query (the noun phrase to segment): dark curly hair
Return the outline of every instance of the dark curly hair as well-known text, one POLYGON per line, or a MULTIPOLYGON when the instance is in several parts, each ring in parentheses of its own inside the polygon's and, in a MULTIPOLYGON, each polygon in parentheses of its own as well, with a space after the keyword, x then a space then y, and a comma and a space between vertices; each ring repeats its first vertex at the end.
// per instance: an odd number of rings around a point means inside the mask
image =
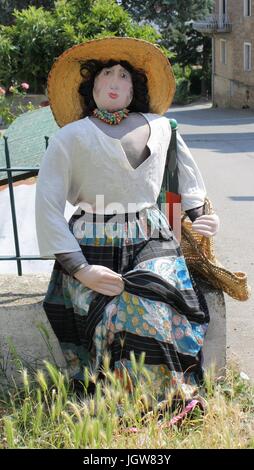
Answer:
POLYGON ((92 111, 96 108, 96 104, 94 100, 92 90, 93 92, 94 81, 96 77, 101 71, 104 68, 109 68, 115 65, 119 64, 127 70, 131 74, 133 86, 133 97, 128 109, 132 112, 142 112, 146 113, 149 112, 149 99, 146 73, 142 70, 135 69, 129 62, 124 60, 118 61, 111 59, 105 62, 93 59, 81 63, 80 70, 80 74, 84 79, 81 83, 78 90, 84 101, 84 109, 80 119, 92 114, 92 111))

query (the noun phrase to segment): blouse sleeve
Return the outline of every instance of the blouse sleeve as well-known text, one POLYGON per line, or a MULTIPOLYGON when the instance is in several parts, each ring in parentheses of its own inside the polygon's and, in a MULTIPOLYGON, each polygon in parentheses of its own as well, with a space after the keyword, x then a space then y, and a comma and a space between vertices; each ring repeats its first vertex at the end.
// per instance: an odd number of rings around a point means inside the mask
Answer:
POLYGON ((90 264, 88 262, 87 260, 83 254, 82 250, 79 251, 67 253, 56 253, 55 256, 57 260, 66 271, 71 275, 73 275, 82 268, 90 264))
POLYGON ((179 133, 177 131, 177 151, 178 173, 178 186, 179 194, 181 194, 182 210, 184 211, 198 207, 203 206, 206 195, 206 190, 204 182, 201 174, 199 170, 197 165, 194 160, 192 154, 179 133))
POLYGON ((50 139, 48 147, 42 159, 36 186, 35 209, 35 217, 37 237, 40 255, 44 257, 53 257, 55 253, 80 251, 80 246, 74 235, 70 232, 68 224, 64 216, 65 207, 70 185, 71 177, 71 159, 63 144, 57 137, 54 136, 50 139))

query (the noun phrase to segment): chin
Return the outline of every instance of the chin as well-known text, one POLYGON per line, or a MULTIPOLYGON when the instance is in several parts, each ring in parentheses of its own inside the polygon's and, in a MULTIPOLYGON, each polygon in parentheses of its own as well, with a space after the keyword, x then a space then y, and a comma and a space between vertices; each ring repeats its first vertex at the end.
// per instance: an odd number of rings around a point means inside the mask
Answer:
POLYGON ((122 107, 120 106, 115 106, 113 107, 107 107, 106 109, 110 112, 114 112, 120 109, 122 109, 122 107))
POLYGON ((105 109, 110 112, 114 112, 120 109, 123 109, 125 106, 121 104, 116 104, 112 105, 112 103, 110 104, 105 105, 104 109, 105 109))

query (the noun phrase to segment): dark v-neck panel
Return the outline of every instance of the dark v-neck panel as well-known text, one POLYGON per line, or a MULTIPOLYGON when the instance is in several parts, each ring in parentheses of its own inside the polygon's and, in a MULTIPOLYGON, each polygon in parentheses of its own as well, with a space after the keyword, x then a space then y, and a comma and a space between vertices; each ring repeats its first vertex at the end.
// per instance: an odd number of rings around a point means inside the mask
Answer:
POLYGON ((135 168, 132 166, 120 140, 107 134, 99 127, 87 116, 85 119, 87 119, 89 123, 92 123, 92 126, 97 129, 100 134, 106 139, 108 139, 114 141, 119 147, 124 159, 129 167, 130 171, 136 171, 140 169, 147 161, 149 161, 152 156, 152 149, 151 145, 152 137, 153 130, 152 129, 151 121, 149 121, 143 113, 139 112, 138 114, 142 115, 146 121, 148 125, 150 130, 148 139, 145 148, 147 148, 149 152, 149 155, 135 168))

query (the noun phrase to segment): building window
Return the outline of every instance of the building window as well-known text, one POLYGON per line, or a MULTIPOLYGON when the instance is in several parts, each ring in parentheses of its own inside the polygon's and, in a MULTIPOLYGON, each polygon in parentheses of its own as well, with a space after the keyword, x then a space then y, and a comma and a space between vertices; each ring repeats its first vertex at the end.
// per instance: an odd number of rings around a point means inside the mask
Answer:
POLYGON ((251 43, 244 42, 244 70, 246 71, 250 71, 251 69, 251 43))
POLYGON ((251 0, 244 0, 244 16, 251 16, 251 0))
POLYGON ((227 61, 226 60, 227 53, 226 48, 226 40, 222 39, 220 41, 220 60, 221 64, 222 64, 226 65, 227 61))
POLYGON ((219 3, 219 15, 222 16, 226 16, 227 12, 227 0, 220 0, 219 3))

